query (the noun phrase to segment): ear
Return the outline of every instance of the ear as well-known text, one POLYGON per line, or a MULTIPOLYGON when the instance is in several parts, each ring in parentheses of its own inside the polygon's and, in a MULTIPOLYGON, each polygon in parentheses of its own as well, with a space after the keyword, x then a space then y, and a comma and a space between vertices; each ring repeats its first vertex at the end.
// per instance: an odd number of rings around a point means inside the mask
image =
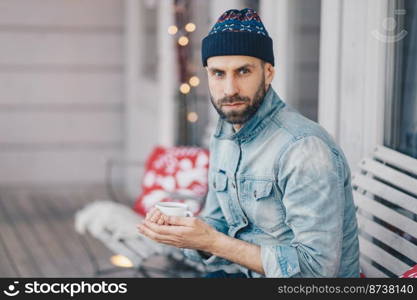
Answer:
POLYGON ((265 87, 268 87, 271 83, 273 79, 275 74, 275 69, 273 65, 269 63, 265 63, 264 67, 265 83, 265 87))

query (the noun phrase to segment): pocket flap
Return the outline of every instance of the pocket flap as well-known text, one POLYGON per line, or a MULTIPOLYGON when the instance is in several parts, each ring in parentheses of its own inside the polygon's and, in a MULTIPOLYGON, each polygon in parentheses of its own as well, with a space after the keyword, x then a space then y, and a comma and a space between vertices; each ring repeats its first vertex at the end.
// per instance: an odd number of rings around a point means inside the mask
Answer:
POLYGON ((222 173, 216 173, 214 177, 213 184, 213 188, 217 191, 222 191, 226 190, 228 177, 227 176, 226 174, 222 173))
POLYGON ((257 200, 269 196, 271 193, 272 188, 273 184, 272 182, 258 182, 254 184, 252 192, 252 196, 257 200))

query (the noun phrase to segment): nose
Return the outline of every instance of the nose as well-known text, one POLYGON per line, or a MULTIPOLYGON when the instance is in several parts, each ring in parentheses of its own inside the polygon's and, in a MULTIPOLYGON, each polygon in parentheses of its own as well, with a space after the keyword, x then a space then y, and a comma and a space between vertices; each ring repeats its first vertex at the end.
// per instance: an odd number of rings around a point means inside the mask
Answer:
POLYGON ((233 77, 229 77, 231 78, 227 78, 226 80, 224 92, 227 97, 233 96, 239 93, 239 90, 236 81, 233 77))

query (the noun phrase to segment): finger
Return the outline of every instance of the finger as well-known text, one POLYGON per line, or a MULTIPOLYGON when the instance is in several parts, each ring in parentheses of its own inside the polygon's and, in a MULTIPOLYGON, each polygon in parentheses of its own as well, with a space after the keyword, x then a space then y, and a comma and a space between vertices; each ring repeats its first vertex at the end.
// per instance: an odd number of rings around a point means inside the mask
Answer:
POLYGON ((156 209, 157 208, 152 208, 146 215, 145 220, 149 220, 151 218, 154 213, 156 209))
POLYGON ((163 224, 161 225, 168 225, 167 221, 169 217, 169 216, 161 212, 160 219, 162 218, 163 220, 163 224))
POLYGON ((139 224, 138 227, 140 233, 149 238, 158 242, 161 240, 163 240, 163 237, 159 234, 155 232, 147 226, 146 226, 143 224, 139 224))
POLYGON ((165 236, 172 236, 180 234, 182 228, 178 226, 159 225, 155 223, 147 221, 145 221, 144 224, 145 225, 154 232, 165 236))
MULTIPOLYGON (((158 233, 154 231, 149 227, 145 224, 144 223, 142 228, 144 235, 159 243, 161 243, 177 247, 179 247, 183 244, 178 240, 178 237, 174 235, 166 235, 158 233)), ((155 223, 148 223, 152 226, 155 226, 155 223)))
POLYGON ((157 222, 155 222, 159 225, 165 225, 166 216, 162 214, 161 214, 157 222))
POLYGON ((195 224, 196 218, 194 217, 186 217, 172 216, 168 216, 166 220, 168 224, 172 225, 183 226, 192 226, 195 224))
POLYGON ((145 220, 146 220, 150 221, 154 216, 157 212, 157 209, 156 208, 152 208, 147 214, 145 220))
POLYGON ((156 223, 161 216, 161 212, 157 209, 156 209, 153 214, 148 221, 150 221, 156 223))
POLYGON ((181 247, 182 245, 178 240, 172 237, 163 236, 158 234, 154 232, 145 225, 139 223, 138 228, 139 232, 144 235, 144 236, 153 240, 159 243, 162 243, 168 245, 177 247, 181 247))

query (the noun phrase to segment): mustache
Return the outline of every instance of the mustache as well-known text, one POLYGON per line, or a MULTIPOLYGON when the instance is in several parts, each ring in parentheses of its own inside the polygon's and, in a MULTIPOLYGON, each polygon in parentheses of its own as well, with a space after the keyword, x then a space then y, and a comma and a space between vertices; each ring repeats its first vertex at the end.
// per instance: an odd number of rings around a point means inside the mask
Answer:
POLYGON ((218 104, 221 105, 227 104, 231 104, 239 102, 250 103, 250 101, 249 97, 242 97, 237 95, 235 96, 220 98, 222 99, 218 100, 218 104))

